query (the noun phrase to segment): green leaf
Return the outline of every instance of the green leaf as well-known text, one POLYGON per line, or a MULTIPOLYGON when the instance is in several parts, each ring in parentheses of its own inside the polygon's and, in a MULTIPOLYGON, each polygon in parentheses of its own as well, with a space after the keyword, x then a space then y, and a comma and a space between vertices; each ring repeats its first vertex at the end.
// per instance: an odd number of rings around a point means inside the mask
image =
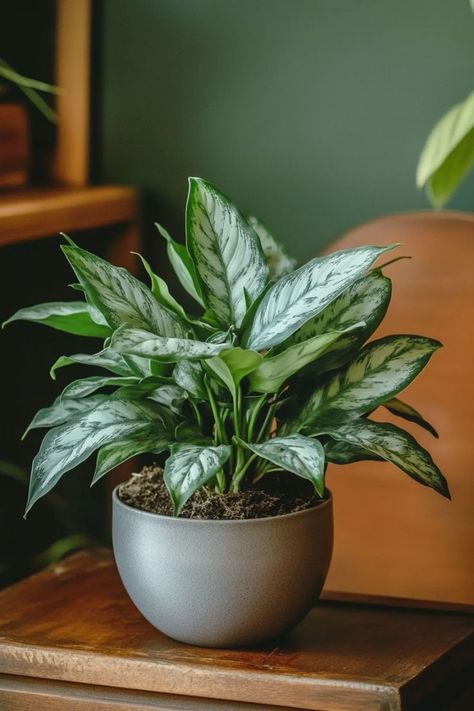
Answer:
POLYGON ((204 302, 201 288, 194 264, 185 246, 173 240, 167 230, 157 223, 154 224, 167 243, 167 255, 179 281, 186 292, 196 300, 200 305, 204 307, 204 302))
POLYGON ((100 352, 95 354, 77 354, 69 356, 60 356, 50 369, 50 376, 55 379, 57 369, 74 364, 81 364, 90 366, 103 368, 108 370, 117 375, 126 376, 134 375, 129 366, 120 354, 112 351, 109 347, 100 352))
POLYGON ((214 357, 203 362, 203 366, 207 372, 209 372, 227 387, 234 399, 237 397, 237 392, 235 382, 231 370, 225 361, 218 357, 214 357))
POLYGON ((443 496, 450 498, 447 482, 427 451, 407 432, 389 423, 378 423, 365 419, 351 421, 346 424, 333 428, 327 428, 326 433, 336 439, 354 446, 362 448, 383 459, 392 463, 420 483, 432 488, 443 496))
POLYGON ((271 462, 282 469, 293 473, 312 482, 316 492, 320 497, 324 497, 324 467, 325 459, 323 445, 317 440, 297 434, 280 437, 276 437, 259 444, 241 443, 259 456, 271 462))
POLYGON ((346 289, 364 274, 379 256, 398 245, 391 245, 385 247, 369 246, 337 251, 328 256, 314 259, 294 272, 283 277, 270 288, 257 308, 248 339, 247 347, 256 350, 267 349, 282 342, 294 333, 305 323, 321 312, 346 289))
POLYGON ((162 383, 160 378, 152 376, 144 379, 139 383, 123 386, 116 392, 121 398, 132 399, 139 399, 145 397, 165 406, 166 408, 175 413, 180 413, 184 402, 188 396, 188 392, 171 382, 162 383))
POLYGON ((384 407, 388 409, 391 413, 409 421, 414 422, 425 429, 438 439, 439 435, 432 425, 424 419, 422 415, 414 408, 406 403, 397 398, 393 398, 383 404, 384 407))
POLYGON ((41 409, 37 412, 29 425, 23 434, 22 439, 33 429, 42 428, 48 428, 63 424, 79 414, 88 412, 107 399, 107 395, 95 395, 88 398, 73 399, 69 398, 62 400, 61 397, 57 398, 51 406, 41 409))
POLYGON ((196 490, 208 483, 221 469, 230 456, 231 447, 227 445, 213 446, 194 446, 180 445, 166 461, 164 473, 164 480, 174 504, 175 515, 179 515, 186 502, 196 490))
POLYGON ((379 461, 383 458, 363 448, 346 442, 329 439, 324 445, 326 461, 342 465, 362 461, 379 461))
POLYGON ((188 320, 186 314, 183 308, 170 293, 166 282, 160 277, 154 273, 148 261, 139 253, 135 253, 140 259, 146 272, 150 278, 151 290, 158 302, 169 309, 174 312, 184 320, 188 320))
POLYGON ((134 329, 122 327, 115 332, 111 340, 111 347, 118 352, 171 362, 182 360, 198 360, 202 358, 209 358, 216 355, 226 348, 229 344, 216 344, 181 338, 161 337, 140 329, 134 329))
POLYGON ((417 171, 417 187, 428 185, 428 192, 434 205, 440 207, 446 203, 474 164, 474 91, 466 99, 449 110, 435 126, 428 137, 419 160, 417 171))
POLYGON ((34 557, 33 564, 34 569, 39 570, 47 566, 58 562, 74 552, 85 549, 97 547, 97 542, 90 536, 86 534, 77 533, 59 539, 52 544, 45 550, 34 557))
POLYGON ((223 326, 233 325, 240 327, 246 311, 244 289, 248 292, 252 299, 256 299, 267 283, 268 271, 258 237, 233 204, 222 193, 205 181, 197 178, 190 178, 190 183, 186 215, 187 247, 198 272, 206 302, 223 326))
POLYGON ((176 442, 204 446, 212 446, 213 443, 211 438, 204 435, 198 427, 188 422, 180 422, 175 429, 175 436, 176 442))
POLYGON ((0 460, 0 475, 7 477, 22 484, 27 484, 28 478, 24 470, 19 466, 3 460, 0 460))
POLYGON ((204 383, 204 373, 202 367, 199 363, 191 361, 179 361, 174 368, 173 373, 173 378, 178 385, 189 393, 193 398, 200 400, 207 400, 207 395, 204 383))
POLYGON ((153 403, 123 401, 117 398, 108 398, 92 410, 75 417, 65 424, 53 428, 45 435, 38 453, 33 461, 28 499, 25 516, 37 500, 49 492, 66 472, 76 467, 98 449, 106 444, 121 440, 133 434, 137 435, 141 432, 149 431, 150 423, 156 423, 157 431, 162 431, 165 426, 159 406, 153 403))
POLYGON ((272 281, 276 281, 283 276, 295 270, 297 266, 297 260, 290 256, 282 244, 277 241, 265 225, 256 216, 247 216, 247 221, 254 230, 260 241, 267 264, 269 272, 269 276, 272 281))
POLYGON ((91 486, 107 473, 121 464, 136 456, 144 454, 158 454, 169 448, 171 444, 169 440, 161 438, 156 432, 149 432, 144 432, 134 437, 130 437, 107 444, 100 448, 97 458, 95 471, 91 484, 91 486))
POLYGON ((418 374, 426 364, 432 355, 441 345, 438 341, 418 336, 399 335, 385 337, 370 343, 361 350, 359 355, 349 365, 332 376, 314 392, 307 402, 298 419, 298 426, 308 432, 323 423, 338 421, 347 417, 368 413, 394 396, 408 385, 418 374))
MULTIPOLYGON (((258 368, 250 374, 250 381, 252 389, 260 392, 273 393, 277 392, 286 380, 305 366, 321 357, 340 339, 346 337, 344 332, 331 332, 315 336, 303 342, 294 344, 282 352, 274 356, 265 356, 258 368)), ((361 325, 356 323, 352 328, 346 329, 350 331, 360 331, 361 325)))
POLYGON ((234 383, 237 387, 244 377, 248 376, 253 371, 257 368, 262 361, 262 357, 259 353, 237 347, 224 349, 219 355, 218 358, 225 362, 231 374, 234 383))
POLYGON ((125 323, 132 327, 141 328, 168 337, 186 337, 190 332, 190 327, 175 313, 158 302, 148 288, 126 270, 115 266, 89 252, 76 247, 62 246, 64 252, 85 291, 88 301, 92 304, 103 314, 111 328, 115 329, 125 323))
POLYGON ((87 336, 105 339, 111 334, 111 330, 108 326, 96 323, 91 316, 91 307, 83 302, 51 302, 21 309, 1 325, 4 327, 11 322, 21 320, 40 323, 61 331, 76 335, 87 336))
POLYGON ((92 376, 75 380, 66 387, 61 394, 60 399, 73 398, 82 398, 91 394, 104 387, 121 387, 139 382, 139 378, 134 376, 128 377, 92 376))

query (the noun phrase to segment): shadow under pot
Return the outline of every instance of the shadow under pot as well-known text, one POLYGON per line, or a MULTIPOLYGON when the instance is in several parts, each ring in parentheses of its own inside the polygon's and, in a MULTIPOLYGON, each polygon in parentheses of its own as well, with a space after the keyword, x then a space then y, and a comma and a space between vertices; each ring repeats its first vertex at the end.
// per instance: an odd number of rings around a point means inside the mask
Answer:
POLYGON ((333 519, 331 494, 317 506, 299 512, 267 518, 239 520, 208 520, 176 518, 150 513, 131 507, 120 500, 116 488, 113 493, 113 548, 120 576, 131 599, 145 618, 163 633, 181 642, 200 646, 231 647, 258 644, 285 633, 303 619, 313 605, 323 586, 331 559, 333 544, 333 519))

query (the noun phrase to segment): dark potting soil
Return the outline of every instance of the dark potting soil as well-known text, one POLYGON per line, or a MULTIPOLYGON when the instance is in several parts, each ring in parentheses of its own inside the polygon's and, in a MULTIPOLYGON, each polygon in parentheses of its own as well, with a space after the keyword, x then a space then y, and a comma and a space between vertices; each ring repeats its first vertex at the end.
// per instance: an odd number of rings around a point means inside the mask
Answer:
MULTIPOLYGON (((310 483, 293 475, 281 474, 273 474, 266 477, 257 488, 249 488, 236 493, 221 494, 207 489, 199 489, 186 503, 180 515, 183 518, 223 520, 230 520, 262 518, 286 514, 304 510, 318 505, 322 500, 316 496, 310 483)), ((173 517, 173 509, 169 494, 164 483, 162 469, 156 466, 146 467, 120 486, 118 492, 119 497, 125 504, 141 510, 173 517)))

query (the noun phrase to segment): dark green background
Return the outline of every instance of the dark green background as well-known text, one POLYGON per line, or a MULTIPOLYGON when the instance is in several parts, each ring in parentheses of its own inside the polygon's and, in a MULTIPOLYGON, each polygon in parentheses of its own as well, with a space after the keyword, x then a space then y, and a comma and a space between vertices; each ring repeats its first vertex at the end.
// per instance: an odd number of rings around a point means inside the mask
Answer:
MULTIPOLYGON (((300 258, 310 253, 351 226, 379 214, 426 207, 427 201, 414 185, 417 158, 429 130, 440 115, 472 89, 474 48, 474 21, 468 0, 106 0, 103 4, 100 33, 102 43, 97 66, 100 75, 98 176, 108 181, 123 181, 142 186, 150 198, 146 220, 158 219, 181 232, 187 175, 203 176, 229 194, 243 210, 257 212, 300 258)), ((473 180, 452 203, 453 208, 471 209, 473 180)))

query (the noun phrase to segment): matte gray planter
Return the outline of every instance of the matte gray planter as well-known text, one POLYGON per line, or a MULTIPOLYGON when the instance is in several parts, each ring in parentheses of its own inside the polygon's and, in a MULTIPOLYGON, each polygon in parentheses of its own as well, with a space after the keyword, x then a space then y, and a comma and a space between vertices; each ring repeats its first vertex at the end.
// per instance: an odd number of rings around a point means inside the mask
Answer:
POLYGON ((330 564, 333 542, 333 522, 331 497, 315 508, 287 515, 251 520, 222 521, 179 519, 140 511, 121 502, 115 489, 113 496, 113 546, 118 569, 125 587, 134 603, 147 620, 164 633, 179 641, 200 646, 233 647, 259 643, 281 634, 293 627, 307 614, 321 590, 330 564))

